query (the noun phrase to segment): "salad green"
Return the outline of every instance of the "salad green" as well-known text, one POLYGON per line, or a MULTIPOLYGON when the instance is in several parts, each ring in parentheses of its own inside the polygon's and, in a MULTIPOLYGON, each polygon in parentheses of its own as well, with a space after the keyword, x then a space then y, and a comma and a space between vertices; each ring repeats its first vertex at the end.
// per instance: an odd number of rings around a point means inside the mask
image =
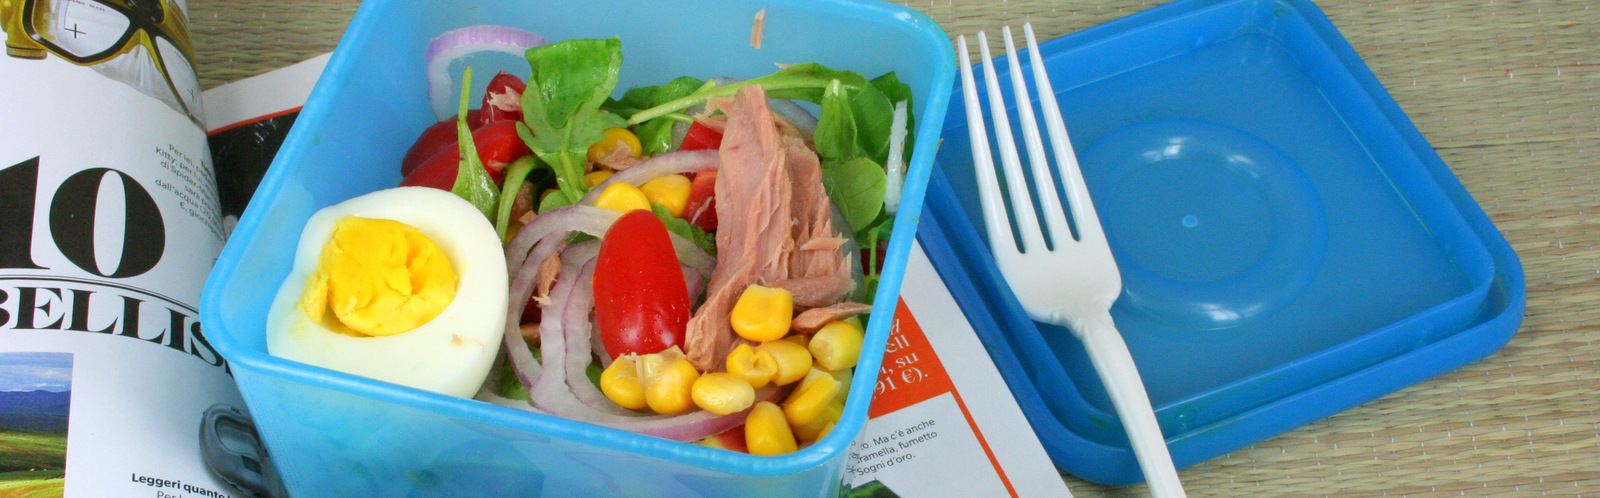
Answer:
POLYGON ((472 73, 469 67, 463 77, 463 87, 457 119, 460 155, 466 166, 457 168, 456 182, 450 191, 467 200, 492 220, 496 218, 495 214, 499 201, 494 180, 487 173, 477 153, 477 149, 467 122, 467 105, 472 73))
POLYGON ((525 54, 531 68, 527 91, 522 96, 524 123, 518 127, 519 134, 541 160, 555 171, 558 191, 541 204, 541 210, 576 203, 586 190, 583 180, 586 150, 602 138, 604 129, 623 126, 621 116, 600 110, 601 105, 615 88, 622 61, 620 39, 571 39, 531 49, 525 54))

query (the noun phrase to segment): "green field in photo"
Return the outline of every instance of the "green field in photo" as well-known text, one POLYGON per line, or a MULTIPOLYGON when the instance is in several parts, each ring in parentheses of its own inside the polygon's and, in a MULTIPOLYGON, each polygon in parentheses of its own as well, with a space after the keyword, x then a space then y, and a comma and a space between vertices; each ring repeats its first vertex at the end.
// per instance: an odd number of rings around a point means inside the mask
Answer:
POLYGON ((49 433, 18 431, 0 428, 0 497, 62 497, 63 490, 66 447, 66 435, 62 433, 49 433))

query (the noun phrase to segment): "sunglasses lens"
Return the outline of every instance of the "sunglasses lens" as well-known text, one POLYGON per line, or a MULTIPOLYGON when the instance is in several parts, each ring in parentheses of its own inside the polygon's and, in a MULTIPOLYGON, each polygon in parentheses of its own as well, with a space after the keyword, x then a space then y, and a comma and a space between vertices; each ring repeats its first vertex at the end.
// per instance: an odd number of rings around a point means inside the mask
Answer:
POLYGON ((44 0, 37 3, 32 18, 35 31, 48 42, 77 57, 88 57, 110 50, 128 33, 131 22, 125 15, 105 5, 88 0, 44 0))
POLYGON ((156 37, 156 42, 165 71, 179 97, 187 108, 197 116, 202 115, 200 108, 200 99, 201 89, 191 62, 184 55, 178 47, 163 37, 156 37))

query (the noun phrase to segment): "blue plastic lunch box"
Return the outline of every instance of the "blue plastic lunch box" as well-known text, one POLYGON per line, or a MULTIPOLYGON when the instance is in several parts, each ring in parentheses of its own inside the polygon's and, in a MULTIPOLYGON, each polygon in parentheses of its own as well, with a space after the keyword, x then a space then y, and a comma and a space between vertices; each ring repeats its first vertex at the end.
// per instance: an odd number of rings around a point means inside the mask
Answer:
MULTIPOLYGON (((799 452, 777 457, 759 457, 666 440, 392 385, 280 359, 266 354, 263 326, 268 305, 288 271, 303 224, 315 210, 355 196, 398 184, 400 159, 419 132, 435 121, 428 104, 423 52, 433 36, 465 25, 500 24, 526 29, 549 39, 621 37, 625 59, 619 89, 658 84, 677 76, 750 78, 775 71, 775 64, 813 61, 874 77, 892 70, 913 89, 917 131, 902 203, 875 302, 894 303, 916 226, 954 74, 953 51, 945 33, 925 16, 900 6, 876 2, 777 0, 758 1, 588 2, 461 0, 425 2, 370 0, 360 7, 282 148, 216 264, 202 296, 202 316, 210 342, 226 357, 265 445, 289 492, 301 496, 548 495, 682 496, 699 495, 823 496, 838 493, 849 444, 863 424, 893 313, 873 314, 844 415, 829 437, 799 452), (758 50, 750 44, 753 18, 764 9, 764 42, 758 50)), ((475 68, 478 75, 493 75, 492 68, 475 68)))
MULTIPOLYGON (((1123 276, 1124 291, 1111 311, 1141 372, 1173 457, 1180 468, 1224 454, 1483 358, 1503 346, 1521 323, 1526 289, 1518 257, 1435 152, 1319 9, 1307 0, 1183 0, 1041 44, 1040 48, 1096 208, 1123 276)), ((975 191, 964 104, 958 94, 946 119, 919 240, 981 337, 1057 467, 1087 479, 1112 485, 1140 482, 1142 477, 1118 419, 1080 343, 1061 327, 1030 321, 991 260, 975 191)), ((1002 56, 996 71, 1008 71, 1002 56)))

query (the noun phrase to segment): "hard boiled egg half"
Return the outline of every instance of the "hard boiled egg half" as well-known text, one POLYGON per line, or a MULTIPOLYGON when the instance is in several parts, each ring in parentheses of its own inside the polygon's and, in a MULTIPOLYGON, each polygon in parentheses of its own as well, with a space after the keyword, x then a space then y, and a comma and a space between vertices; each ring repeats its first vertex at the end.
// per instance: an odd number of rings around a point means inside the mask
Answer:
POLYGON ((468 202, 447 191, 424 187, 401 187, 366 194, 320 210, 309 219, 299 241, 293 267, 274 300, 266 323, 268 353, 290 360, 452 396, 470 397, 478 391, 495 357, 503 335, 508 298, 508 277, 500 240, 484 215, 468 202))

